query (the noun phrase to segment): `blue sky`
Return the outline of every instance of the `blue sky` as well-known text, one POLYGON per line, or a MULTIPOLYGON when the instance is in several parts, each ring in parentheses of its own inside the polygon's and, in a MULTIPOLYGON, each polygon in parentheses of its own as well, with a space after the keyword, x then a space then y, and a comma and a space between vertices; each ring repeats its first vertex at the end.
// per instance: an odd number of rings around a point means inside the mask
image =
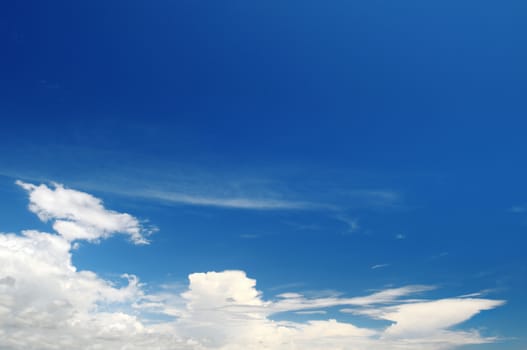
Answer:
POLYGON ((527 220, 525 88, 527 83, 526 4, 521 1, 333 1, 220 1, 111 1, 72 2, 10 2, 0 5, 1 54, 0 59, 0 203, 1 221, 0 280, 0 318, 19 321, 0 321, 0 335, 17 326, 20 331, 0 344, 7 349, 32 348, 24 334, 37 334, 41 349, 54 348, 41 339, 62 339, 63 345, 88 350, 83 335, 111 330, 116 339, 101 338, 100 346, 172 349, 361 349, 365 348, 442 349, 525 349, 527 266, 525 251, 527 220), (75 324, 65 310, 48 311, 60 301, 97 324, 67 331, 80 342, 32 322, 30 318, 75 324), (380 300, 374 294, 397 290, 401 295, 380 300), (414 318, 438 321, 424 330, 414 318), (56 287, 78 285, 84 294, 56 287), (226 299, 237 304, 236 313, 223 304, 226 299), (58 275, 48 276, 57 264, 65 268, 58 275), (215 325, 203 327, 203 317, 217 321, 215 325), (259 315, 242 326, 235 320, 259 315), (155 333, 151 345, 143 337, 155 333), (28 292, 42 285, 42 294, 28 292))

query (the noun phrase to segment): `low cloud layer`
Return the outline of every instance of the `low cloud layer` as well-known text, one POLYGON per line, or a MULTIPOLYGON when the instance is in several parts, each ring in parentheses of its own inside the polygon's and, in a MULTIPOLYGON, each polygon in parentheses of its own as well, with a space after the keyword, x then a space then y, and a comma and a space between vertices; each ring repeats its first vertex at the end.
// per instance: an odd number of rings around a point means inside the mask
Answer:
POLYGON ((18 182, 30 195, 30 209, 44 220, 52 220, 56 234, 28 230, 18 234, 0 234, 0 348, 7 350, 27 350, 75 349, 84 350, 112 349, 193 350, 292 349, 320 350, 335 349, 356 350, 377 349, 438 350, 455 349, 462 345, 492 342, 496 339, 483 336, 474 330, 460 330, 455 327, 480 312, 500 306, 504 301, 479 298, 463 297, 434 300, 423 299, 423 294, 435 287, 418 285, 387 289, 363 296, 310 298, 298 293, 283 293, 267 300, 257 288, 256 280, 249 277, 242 271, 230 271, 194 273, 188 277, 188 288, 181 294, 164 287, 148 294, 136 276, 124 275, 125 285, 120 287, 90 271, 79 271, 71 261, 73 240, 95 241, 116 233, 128 234, 136 244, 145 240, 137 219, 128 214, 123 214, 105 209, 100 200, 88 194, 67 189, 57 184, 52 188, 18 182), (329 317, 328 307, 341 307, 341 312, 391 322, 375 328, 366 328, 329 317), (272 315, 298 313, 315 319, 304 322, 276 321, 272 315), (71 223, 78 226, 70 231, 68 226, 56 222, 71 223))

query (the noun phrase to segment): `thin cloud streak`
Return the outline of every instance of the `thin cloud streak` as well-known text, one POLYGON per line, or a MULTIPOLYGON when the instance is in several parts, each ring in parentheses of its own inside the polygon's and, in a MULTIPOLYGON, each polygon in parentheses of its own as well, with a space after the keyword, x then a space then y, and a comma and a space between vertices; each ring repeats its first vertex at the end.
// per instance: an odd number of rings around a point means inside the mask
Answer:
POLYGON ((374 265, 370 268, 373 269, 377 269, 387 267, 391 265, 389 264, 376 264, 378 265, 374 265))
POLYGON ((315 310, 313 311, 301 311, 295 312, 295 314, 302 315, 318 315, 316 314, 324 315, 328 313, 324 310, 315 310))
MULTIPOLYGON (((105 185, 88 181, 69 181, 74 184, 87 190, 94 190, 122 196, 164 201, 169 203, 194 206, 252 210, 313 210, 317 209, 328 210, 337 210, 335 206, 316 202, 281 199, 247 193, 227 195, 201 195, 199 189, 192 189, 188 191, 186 189, 174 190, 162 190, 159 188, 151 188, 152 184, 148 181, 141 184, 130 185, 125 187, 115 182, 111 181, 105 185), (143 186, 151 189, 141 189, 143 186)), ((46 178, 34 177, 19 173, 6 171, 2 168, 0 175, 15 179, 25 179, 26 181, 47 182, 53 182, 46 178)), ((223 187, 219 183, 218 187, 223 187)))
MULTIPOLYGON (((388 207, 393 206, 401 200, 401 195, 397 192, 389 190, 354 190, 347 192, 348 198, 344 201, 329 203, 323 199, 319 200, 311 198, 301 199, 287 199, 287 195, 273 188, 244 186, 232 186, 232 182, 216 183, 215 187, 222 191, 210 191, 210 186, 200 186, 201 180, 187 187, 191 182, 188 178, 174 179, 168 182, 150 177, 142 178, 140 173, 137 178, 138 182, 107 176, 103 183, 86 180, 74 180, 66 181, 71 185, 87 190, 103 192, 128 197, 162 201, 168 203, 200 207, 210 207, 230 209, 255 210, 320 210, 336 214, 336 219, 347 224, 349 233, 359 231, 358 219, 341 214, 344 208, 365 208, 388 207)), ((23 179, 27 181, 48 183, 52 182, 49 178, 35 177, 25 172, 21 173, 0 169, 0 175, 15 179, 23 179)), ((302 198, 302 193, 293 193, 293 197, 302 198)))
POLYGON ((289 209, 293 210, 308 209, 314 209, 322 206, 308 202, 273 199, 266 199, 243 197, 210 197, 174 192, 147 191, 134 194, 146 198, 162 200, 173 203, 190 205, 238 209, 257 210, 272 210, 289 209))

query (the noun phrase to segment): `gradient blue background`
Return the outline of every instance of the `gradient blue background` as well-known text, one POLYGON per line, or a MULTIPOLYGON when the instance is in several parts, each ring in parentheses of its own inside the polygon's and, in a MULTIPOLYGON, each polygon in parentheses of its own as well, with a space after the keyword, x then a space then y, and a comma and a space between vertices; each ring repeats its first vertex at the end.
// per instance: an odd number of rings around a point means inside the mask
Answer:
POLYGON ((258 288, 271 296, 288 284, 288 290, 337 290, 352 294, 383 286, 413 283, 440 285, 439 297, 491 289, 491 297, 507 299, 506 306, 475 317, 467 326, 485 327, 490 334, 514 339, 476 349, 524 349, 527 280, 526 235, 527 227, 526 105, 527 79, 527 3, 523 1, 264 1, 4 1, 0 6, 0 207, 3 231, 48 227, 23 209, 27 200, 13 180, 57 181, 104 198, 106 206, 145 218, 159 228, 150 247, 135 247, 116 237, 100 245, 83 244, 73 257, 77 265, 105 274, 136 273, 148 282, 183 281, 189 272, 240 268, 258 280, 258 288), (297 210, 251 210, 178 204, 143 196, 145 189, 218 197, 269 198, 314 203, 313 208, 297 210), (395 197, 378 202, 369 196, 377 190, 395 197), (346 221, 356 220, 360 227, 352 231, 346 221), (390 264, 383 268, 371 269, 375 264, 390 264))

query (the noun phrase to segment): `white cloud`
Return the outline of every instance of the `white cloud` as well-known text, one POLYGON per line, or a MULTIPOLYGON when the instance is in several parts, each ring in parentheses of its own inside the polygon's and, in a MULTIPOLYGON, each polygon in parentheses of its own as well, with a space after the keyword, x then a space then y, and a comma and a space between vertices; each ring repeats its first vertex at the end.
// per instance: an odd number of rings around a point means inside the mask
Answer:
POLYGON ((319 314, 324 315, 322 314, 327 314, 327 311, 323 310, 314 310, 310 311, 299 311, 295 312, 295 314, 304 315, 310 315, 319 314))
POLYGON ((137 219, 128 214, 105 209, 100 199, 86 193, 66 188, 60 184, 54 184, 53 189, 43 184, 38 186, 20 181, 16 181, 18 185, 28 192, 30 201, 29 209, 37 215, 43 221, 53 220, 53 228, 68 241, 79 240, 97 241, 102 238, 106 238, 116 233, 128 234, 135 244, 144 244, 148 242, 145 236, 150 232, 143 228, 137 219))
POLYGON ((100 278, 95 273, 88 271, 78 271, 71 263, 70 243, 61 236, 34 231, 25 231, 22 235, 0 234, 0 279, 10 282, 0 284, 0 348, 5 349, 95 349, 92 344, 109 345, 119 342, 130 333, 139 332, 144 328, 141 322, 133 315, 120 312, 103 312, 106 308, 129 303, 142 297, 141 287, 135 276, 124 276, 129 281, 123 288, 114 288, 111 283, 100 278))
MULTIPOLYGON (((454 298, 438 300, 414 300, 407 297, 434 289, 430 286, 409 286, 382 290, 361 297, 344 297, 337 295, 308 298, 299 293, 283 293, 275 298, 266 299, 256 287, 256 281, 241 271, 194 273, 189 276, 189 284, 182 293, 167 287, 156 293, 147 293, 137 277, 124 274, 127 283, 120 287, 90 271, 78 270, 72 263, 72 237, 59 231, 59 235, 34 231, 24 231, 21 235, 0 233, 0 348, 7 350, 53 350, 58 349, 94 350, 105 349, 130 350, 251 350, 271 349, 282 350, 364 350, 368 349, 399 350, 438 350, 453 349, 465 344, 476 344, 495 341, 472 331, 451 330, 451 327, 467 320, 478 313, 501 305, 503 301, 475 298, 454 298), (294 312, 307 316, 311 314, 323 315, 327 308, 341 305, 351 307, 347 311, 372 318, 392 321, 392 325, 366 328, 333 319, 298 322, 273 320, 274 314, 294 312)), ((92 227, 99 232, 117 232, 128 226, 106 224, 121 214, 107 211, 95 197, 58 186, 54 189, 19 183, 30 192, 31 210, 44 219, 62 220, 92 227), (80 208, 88 208, 85 214, 80 208)))
POLYGON ((228 208, 258 210, 300 209, 306 209, 318 207, 312 203, 292 201, 277 199, 246 197, 212 197, 174 192, 146 191, 135 194, 144 197, 154 199, 163 200, 169 202, 190 205, 228 208))
POLYGON ((385 308, 379 316, 380 318, 395 322, 385 330, 385 336, 403 336, 407 337, 417 335, 421 336, 430 335, 435 335, 438 331, 442 331, 467 320, 482 311, 492 309, 503 304, 504 301, 483 299, 457 298, 418 302, 385 308))
MULTIPOLYGON (((371 305, 392 303, 403 297, 410 295, 435 289, 431 286, 414 285, 397 288, 387 289, 370 294, 366 296, 346 298, 337 296, 326 297, 306 298, 301 294, 297 293, 286 293, 287 298, 283 298, 273 303, 271 307, 272 311, 271 313, 322 308, 344 305, 362 306, 362 307, 371 305)), ((285 296, 283 294, 278 296, 285 296)))
POLYGON ((360 227, 358 219, 349 217, 348 216, 343 214, 338 214, 340 215, 335 216, 336 219, 344 223, 347 227, 347 233, 355 233, 360 230, 360 227))
POLYGON ((377 264, 372 266, 371 265, 371 269, 377 269, 387 267, 391 265, 389 264, 377 264))

